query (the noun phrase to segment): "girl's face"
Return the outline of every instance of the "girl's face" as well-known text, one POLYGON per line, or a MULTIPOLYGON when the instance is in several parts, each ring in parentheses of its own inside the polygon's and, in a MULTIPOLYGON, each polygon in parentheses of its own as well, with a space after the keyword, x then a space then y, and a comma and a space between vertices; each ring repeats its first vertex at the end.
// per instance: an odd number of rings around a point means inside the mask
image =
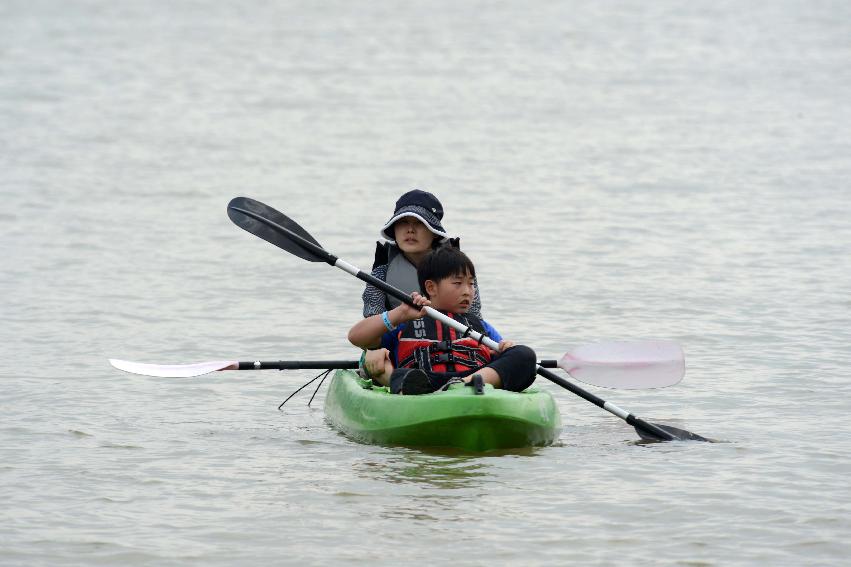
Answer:
POLYGON ((424 253, 430 250, 434 237, 433 233, 427 228, 425 224, 413 217, 404 217, 394 223, 393 228, 395 240, 400 250, 407 254, 419 254, 424 253))

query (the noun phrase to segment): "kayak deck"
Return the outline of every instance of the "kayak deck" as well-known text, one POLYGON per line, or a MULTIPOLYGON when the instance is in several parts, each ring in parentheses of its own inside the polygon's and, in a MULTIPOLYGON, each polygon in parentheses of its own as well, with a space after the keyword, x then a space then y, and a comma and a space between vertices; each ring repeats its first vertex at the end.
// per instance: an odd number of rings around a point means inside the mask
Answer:
POLYGON ((392 395, 387 388, 374 386, 351 370, 338 370, 332 379, 325 401, 325 413, 332 426, 358 442, 373 444, 427 447, 452 447, 473 452, 549 445, 557 439, 561 428, 560 414, 553 398, 549 393, 531 388, 521 393, 509 392, 486 385, 484 395, 476 395, 472 388, 457 384, 447 390, 419 396, 392 395))

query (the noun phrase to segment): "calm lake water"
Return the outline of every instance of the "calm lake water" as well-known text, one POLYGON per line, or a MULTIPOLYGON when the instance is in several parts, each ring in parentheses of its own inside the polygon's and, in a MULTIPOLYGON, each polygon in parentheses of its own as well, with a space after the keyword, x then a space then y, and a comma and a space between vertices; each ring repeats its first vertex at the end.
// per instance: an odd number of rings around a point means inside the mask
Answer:
POLYGON ((3 369, 0 390, 0 565, 516 564, 639 565, 840 565, 851 555, 850 431, 851 391, 851 3, 837 1, 581 2, 216 2, 4 0, 0 8, 0 219, 3 369), (375 238, 399 194, 415 186, 432 190, 446 205, 445 227, 461 237, 479 272, 485 316, 506 336, 533 346, 542 358, 556 358, 572 346, 603 339, 667 338, 681 342, 687 354, 687 378, 674 388, 645 391, 589 390, 648 420, 682 427, 724 442, 643 444, 624 422, 550 383, 538 382, 558 399, 565 426, 556 446, 494 455, 467 455, 361 445, 340 436, 324 421, 321 391, 310 408, 305 392, 277 411, 283 398, 314 375, 310 372, 232 372, 179 380, 126 375, 109 367, 107 357, 163 363, 227 359, 354 359, 344 333, 359 318, 361 283, 336 269, 304 262, 236 228, 225 215, 226 203, 239 194, 259 199, 295 218, 331 252, 369 269, 375 238))

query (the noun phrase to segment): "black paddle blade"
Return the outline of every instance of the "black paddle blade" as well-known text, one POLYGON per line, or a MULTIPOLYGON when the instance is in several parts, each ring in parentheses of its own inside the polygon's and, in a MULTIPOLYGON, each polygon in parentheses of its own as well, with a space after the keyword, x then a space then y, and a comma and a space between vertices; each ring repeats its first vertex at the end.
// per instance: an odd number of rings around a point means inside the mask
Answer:
MULTIPOLYGON (((674 436, 674 440, 711 442, 712 441, 701 436, 688 431, 671 426, 658 424, 652 424, 674 436)), ((669 441, 669 439, 664 439, 649 431, 637 425, 635 429, 639 436, 646 441, 669 441)))
POLYGON ((321 257, 302 246, 287 233, 290 232, 322 249, 322 247, 311 235, 293 220, 276 210, 258 201, 245 197, 238 197, 231 200, 227 209, 228 216, 237 226, 258 237, 303 259, 313 262, 327 262, 327 258, 321 257))

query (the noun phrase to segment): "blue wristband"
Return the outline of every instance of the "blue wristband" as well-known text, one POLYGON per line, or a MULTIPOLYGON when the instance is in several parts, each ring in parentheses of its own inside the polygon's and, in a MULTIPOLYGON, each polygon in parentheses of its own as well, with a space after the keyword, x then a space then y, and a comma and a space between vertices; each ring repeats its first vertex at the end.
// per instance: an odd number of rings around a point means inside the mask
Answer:
POLYGON ((396 330, 392 325, 389 319, 388 312, 384 311, 381 315, 384 324, 388 331, 392 332, 396 330))

